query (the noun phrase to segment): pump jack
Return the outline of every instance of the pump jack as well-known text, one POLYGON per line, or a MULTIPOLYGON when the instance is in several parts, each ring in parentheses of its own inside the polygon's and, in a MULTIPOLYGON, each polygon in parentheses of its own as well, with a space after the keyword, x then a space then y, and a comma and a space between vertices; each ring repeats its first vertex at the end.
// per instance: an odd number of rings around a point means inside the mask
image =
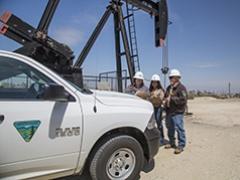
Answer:
POLYGON ((133 83, 133 76, 135 72, 134 63, 130 50, 129 43, 125 23, 126 16, 124 18, 122 7, 123 2, 128 3, 154 17, 155 23, 155 47, 163 46, 162 45, 166 37, 168 24, 168 12, 166 0, 160 0, 159 2, 155 2, 152 0, 111 0, 109 5, 86 44, 79 56, 74 64, 73 63, 74 56, 72 50, 66 45, 59 42, 48 36, 48 29, 58 4, 60 0, 49 0, 41 19, 37 28, 35 28, 23 21, 21 19, 9 12, 5 12, 0 18, 0 20, 3 24, 0 29, 0 33, 17 42, 24 46, 14 51, 16 52, 28 56, 45 65, 59 74, 82 87, 83 83, 82 71, 81 67, 88 54, 111 14, 113 14, 114 24, 116 61, 118 85, 118 91, 122 91, 122 67, 121 56, 125 54, 127 62, 130 81, 133 83), (120 43, 121 36, 124 48, 124 52, 121 52, 121 41, 120 43))

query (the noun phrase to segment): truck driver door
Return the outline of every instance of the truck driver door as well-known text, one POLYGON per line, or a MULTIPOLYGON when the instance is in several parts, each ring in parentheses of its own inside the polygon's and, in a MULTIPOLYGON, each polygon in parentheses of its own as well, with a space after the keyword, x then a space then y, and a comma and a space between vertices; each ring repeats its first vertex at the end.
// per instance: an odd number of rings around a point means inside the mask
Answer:
POLYGON ((73 96, 72 101, 63 102, 59 102, 52 100, 44 100, 39 96, 44 88, 56 82, 41 71, 24 61, 13 57, 7 57, 0 54, 0 178, 10 174, 7 172, 13 172, 12 179, 22 179, 22 176, 17 176, 20 174, 24 175, 24 178, 31 178, 31 175, 45 175, 49 173, 60 172, 73 171, 76 167, 80 149, 81 142, 82 120, 82 114, 79 101, 72 92, 65 90, 73 96))

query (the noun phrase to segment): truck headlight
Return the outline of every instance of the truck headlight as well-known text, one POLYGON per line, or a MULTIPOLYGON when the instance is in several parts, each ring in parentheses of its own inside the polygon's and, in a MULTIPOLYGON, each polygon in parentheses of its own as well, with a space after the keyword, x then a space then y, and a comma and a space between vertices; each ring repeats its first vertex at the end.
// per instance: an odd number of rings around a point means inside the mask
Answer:
POLYGON ((151 117, 149 122, 148 123, 147 127, 149 130, 153 129, 157 127, 156 125, 156 121, 154 113, 153 113, 151 117))

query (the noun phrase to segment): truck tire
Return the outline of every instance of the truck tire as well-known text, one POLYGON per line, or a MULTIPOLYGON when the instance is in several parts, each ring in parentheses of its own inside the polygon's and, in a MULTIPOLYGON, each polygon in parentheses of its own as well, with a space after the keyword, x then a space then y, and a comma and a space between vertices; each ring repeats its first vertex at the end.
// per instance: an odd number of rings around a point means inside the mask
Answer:
POLYGON ((90 164, 90 174, 93 180, 134 180, 139 179, 139 174, 143 167, 144 161, 144 157, 143 150, 139 142, 134 138, 130 136, 124 135, 119 135, 121 136, 114 137, 109 140, 103 144, 99 148, 94 155, 90 164))

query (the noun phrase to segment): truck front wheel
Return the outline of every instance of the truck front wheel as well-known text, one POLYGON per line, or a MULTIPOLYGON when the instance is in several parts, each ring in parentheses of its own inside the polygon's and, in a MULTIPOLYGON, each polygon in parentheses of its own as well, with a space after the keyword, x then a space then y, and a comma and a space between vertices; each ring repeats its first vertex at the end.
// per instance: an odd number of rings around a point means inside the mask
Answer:
POLYGON ((122 179, 129 180, 134 180, 138 179, 141 170, 143 166, 144 161, 144 157, 142 148, 140 144, 137 140, 130 136, 124 135, 114 137, 100 146, 100 147, 94 155, 90 164, 90 173, 93 180, 124 180, 122 179))

